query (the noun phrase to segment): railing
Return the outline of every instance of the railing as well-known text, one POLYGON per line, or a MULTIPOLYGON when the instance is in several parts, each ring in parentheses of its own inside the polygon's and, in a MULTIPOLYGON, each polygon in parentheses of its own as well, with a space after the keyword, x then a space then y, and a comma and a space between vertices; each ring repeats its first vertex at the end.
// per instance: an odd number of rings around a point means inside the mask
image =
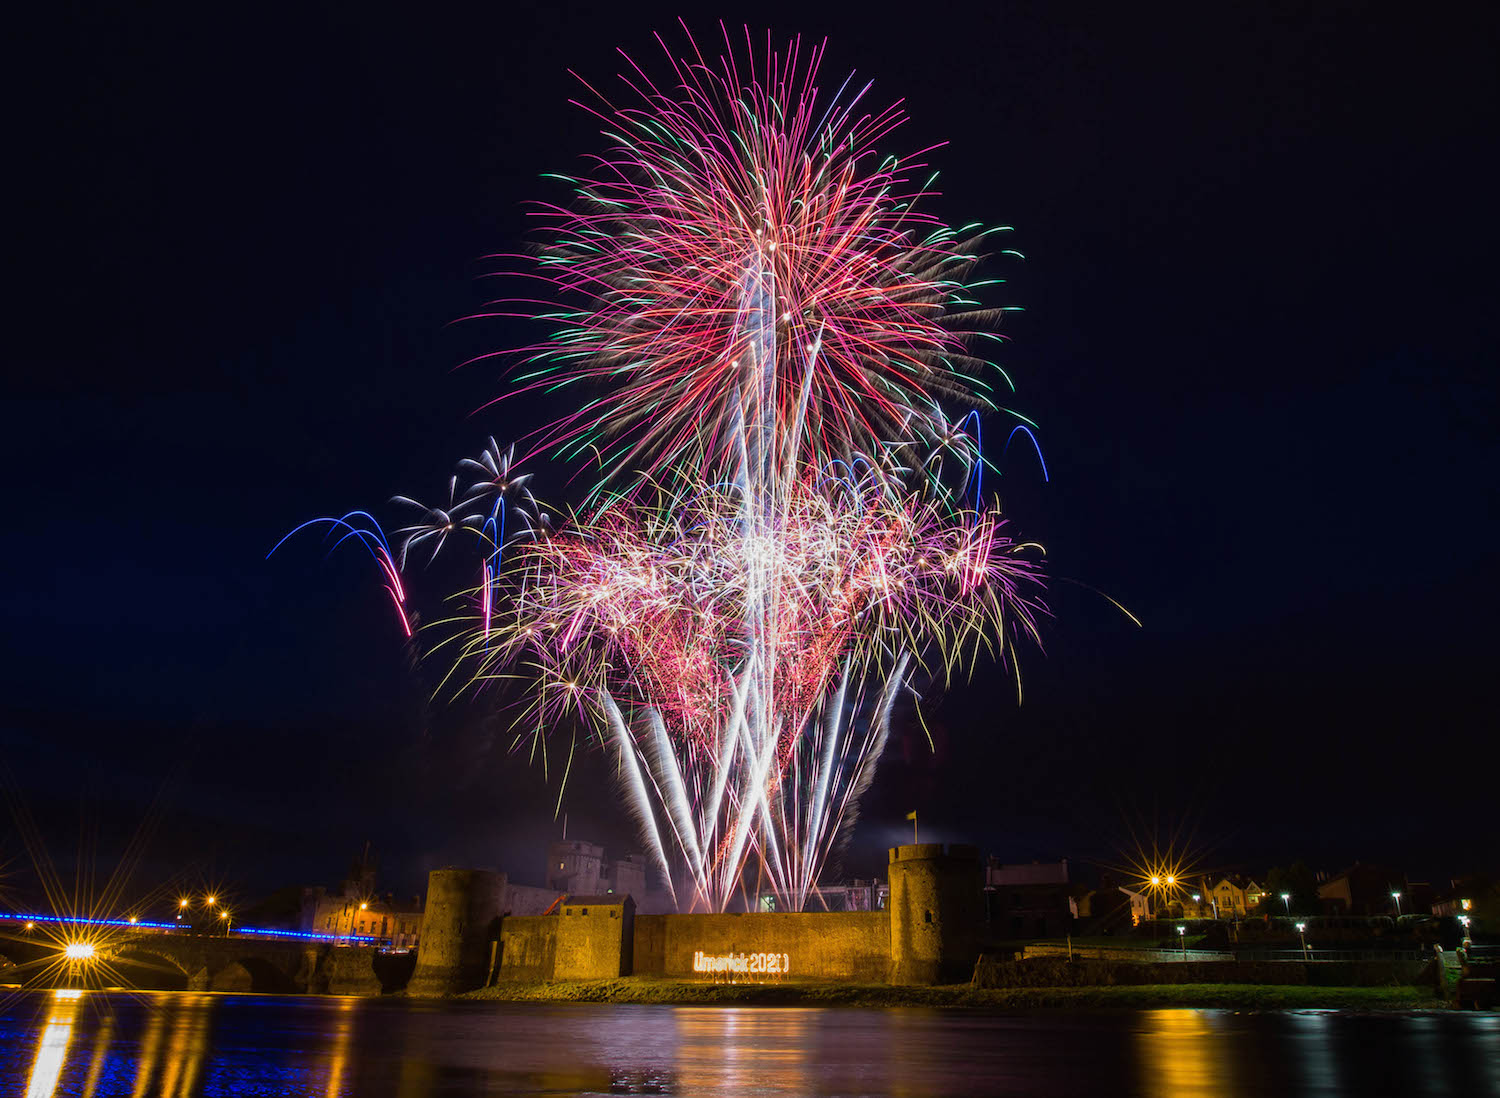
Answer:
POLYGON ((1148 963, 1178 961, 1231 961, 1236 959, 1231 952, 1196 949, 1175 949, 1081 946, 1074 946, 1070 949, 1064 945, 1026 945, 1023 954, 1023 958, 1048 957, 1071 957, 1078 960, 1093 959, 1148 963))
POLYGON ((1023 958, 1050 957, 1072 957, 1079 960, 1107 960, 1122 962, 1159 963, 1163 962, 1288 961, 1330 962, 1335 961, 1425 961, 1432 957, 1431 949, 1306 949, 1242 949, 1234 951, 1159 948, 1139 949, 1118 947, 1074 946, 1071 951, 1064 945, 1026 945, 1023 958))
POLYGON ((1304 961, 1315 962, 1338 961, 1418 961, 1431 959, 1432 953, 1427 949, 1364 950, 1356 949, 1320 950, 1309 947, 1305 952, 1301 948, 1272 950, 1240 950, 1234 958, 1243 961, 1304 961))

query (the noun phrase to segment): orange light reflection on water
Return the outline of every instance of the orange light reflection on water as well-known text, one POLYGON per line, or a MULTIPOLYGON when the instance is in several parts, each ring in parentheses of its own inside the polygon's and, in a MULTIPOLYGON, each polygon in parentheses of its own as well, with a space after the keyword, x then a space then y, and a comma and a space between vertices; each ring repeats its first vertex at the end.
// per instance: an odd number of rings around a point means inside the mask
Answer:
POLYGON ((74 1022, 83 997, 82 991, 61 989, 53 992, 47 1022, 39 1038, 26 1092, 26 1098, 51 1098, 55 1093, 72 1037, 74 1022))
POLYGON ((1141 1011, 1138 1033, 1140 1044, 1141 1093, 1155 1094, 1170 1098, 1232 1098, 1239 1092, 1231 1066, 1215 1053, 1222 1050, 1222 1038, 1215 1027, 1215 1015, 1196 1009, 1161 1009, 1141 1011))
POLYGON ((754 1092, 774 1081, 775 1089, 800 1094, 812 1090, 805 1033, 812 1017, 821 1011, 788 1007, 773 1010, 720 1007, 697 1008, 679 1007, 675 1012, 679 1029, 678 1071, 682 1093, 731 1093, 754 1092))

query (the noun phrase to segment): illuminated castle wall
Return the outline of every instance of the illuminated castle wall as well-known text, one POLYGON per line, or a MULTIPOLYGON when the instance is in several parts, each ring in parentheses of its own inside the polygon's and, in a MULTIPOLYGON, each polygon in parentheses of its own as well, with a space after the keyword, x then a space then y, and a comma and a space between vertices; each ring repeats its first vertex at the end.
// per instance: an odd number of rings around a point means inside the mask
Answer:
MULTIPOLYGON (((620 895, 572 896, 554 915, 503 917, 486 982, 613 978, 626 975, 746 981, 769 980, 927 983, 968 979, 976 960, 981 914, 979 857, 972 846, 925 844, 893 848, 888 855, 892 902, 888 911, 666 915, 633 915, 633 905, 620 895)), ((479 986, 471 968, 465 978, 479 986)))

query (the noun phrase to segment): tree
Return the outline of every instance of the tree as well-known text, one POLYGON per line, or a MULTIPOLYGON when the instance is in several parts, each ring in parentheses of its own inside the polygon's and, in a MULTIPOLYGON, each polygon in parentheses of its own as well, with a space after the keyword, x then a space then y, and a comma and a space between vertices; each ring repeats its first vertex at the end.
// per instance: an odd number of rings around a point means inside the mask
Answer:
POLYGON ((1274 867, 1268 872, 1265 885, 1266 891, 1257 910, 1259 914, 1272 916, 1297 915, 1314 915, 1320 912, 1316 876, 1305 863, 1299 860, 1287 868, 1274 867), (1289 901, 1282 901, 1282 893, 1289 893, 1289 901))

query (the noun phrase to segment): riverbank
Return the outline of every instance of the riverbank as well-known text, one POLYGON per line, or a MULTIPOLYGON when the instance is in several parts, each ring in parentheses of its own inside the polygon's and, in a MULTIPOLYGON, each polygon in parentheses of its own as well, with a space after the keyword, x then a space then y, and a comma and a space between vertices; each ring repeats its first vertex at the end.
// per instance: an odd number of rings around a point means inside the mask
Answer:
POLYGON ((915 1007, 996 1010, 1051 1008, 1108 1008, 1149 1009, 1179 1007, 1219 1008, 1241 1010, 1336 1009, 1375 1011, 1445 1010, 1451 1006, 1424 987, 1328 987, 1297 985, 1194 984, 1079 987, 977 988, 970 985, 908 986, 848 984, 728 984, 664 980, 630 977, 615 980, 505 983, 468 993, 461 998, 513 1002, 573 1002, 690 1005, 873 1007, 915 1007))

